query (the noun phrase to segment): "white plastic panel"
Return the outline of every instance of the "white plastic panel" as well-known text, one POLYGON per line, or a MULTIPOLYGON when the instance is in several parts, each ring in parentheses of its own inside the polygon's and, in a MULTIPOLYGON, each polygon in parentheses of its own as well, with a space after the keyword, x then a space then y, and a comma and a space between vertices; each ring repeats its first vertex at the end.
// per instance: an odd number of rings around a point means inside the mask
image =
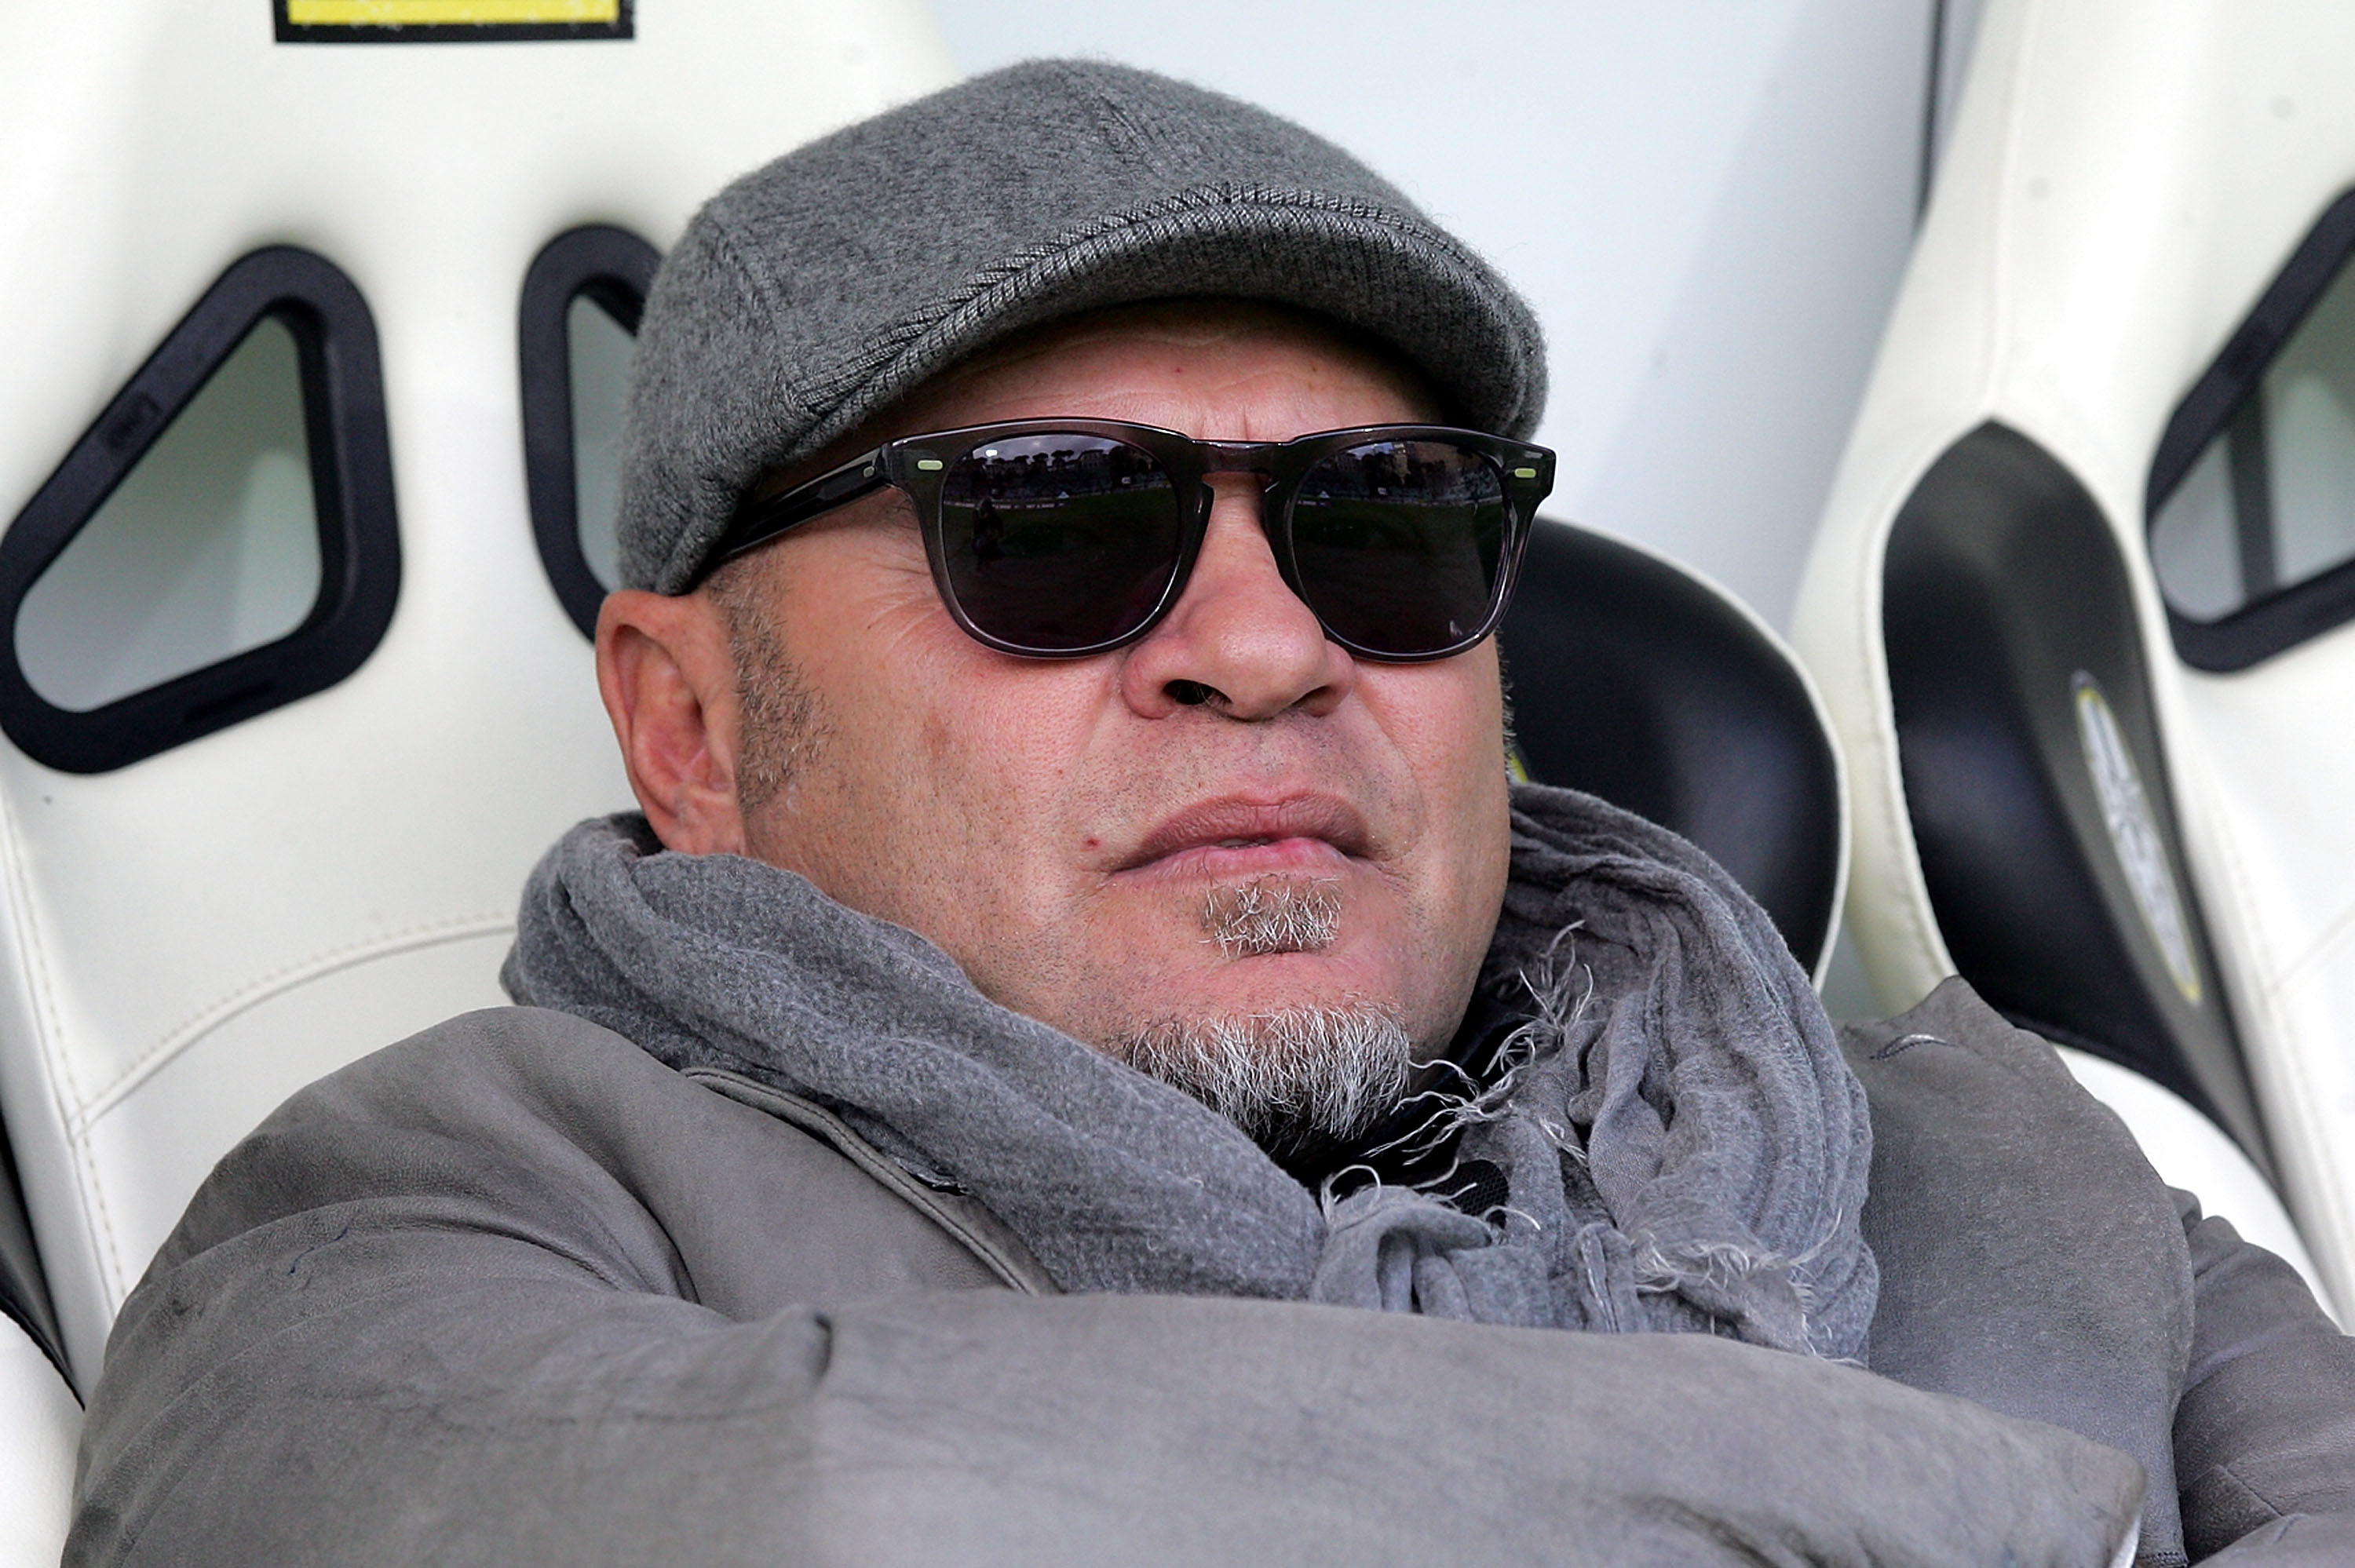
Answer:
POLYGON ((1964 434, 1992 419, 2030 436, 2086 484, 2115 533, 2126 563, 2190 866, 2290 1203, 2335 1299, 2355 1301, 2355 625, 2228 678, 2199 675, 2177 661, 2145 540, 2144 486, 2165 423, 2317 217, 2355 177, 2355 6, 2326 0, 1989 0, 1931 208, 1801 588, 1795 641, 1820 680, 1849 761, 1857 812, 1849 923, 1884 1008, 1908 1007, 1955 969, 1933 917, 1906 814, 1880 626, 1882 556, 1896 513, 1931 463, 1964 434))
POLYGON ((111 775, 64 776, 0 747, 0 1092, 77 1378, 94 1376, 112 1311, 207 1167, 281 1097, 310 1077, 456 1011, 497 1001, 495 973, 526 870, 571 821, 629 802, 581 641, 544 580, 524 507, 515 314, 526 266, 550 237, 583 222, 613 222, 666 246, 697 204, 730 176, 815 134, 945 81, 949 64, 916 0, 643 0, 634 41, 427 45, 274 45, 267 0, 112 0, 101 6, 0 1, 0 518, 13 515, 123 380, 230 260, 274 241, 310 247, 349 273, 368 299, 380 336, 404 564, 399 607, 384 642, 358 673, 331 690, 111 775))

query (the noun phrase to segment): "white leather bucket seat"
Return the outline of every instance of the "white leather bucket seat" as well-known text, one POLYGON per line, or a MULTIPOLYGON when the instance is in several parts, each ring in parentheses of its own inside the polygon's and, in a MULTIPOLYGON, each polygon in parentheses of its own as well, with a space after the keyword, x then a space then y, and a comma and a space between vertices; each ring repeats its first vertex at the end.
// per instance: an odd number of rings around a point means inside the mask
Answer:
POLYGON ((1808 567, 1794 638, 1821 683, 1850 767, 1856 817, 1849 925, 1885 1007, 1903 1008, 1957 970, 2002 1011, 2100 1061, 2085 1071, 2120 1104, 2172 1107, 2137 1125, 2154 1161, 2264 1242, 2293 1254, 2256 1172, 2276 1179, 2338 1303, 2355 1303, 2355 343, 2328 287, 2355 240, 2355 209, 2333 208, 2355 177, 2355 6, 2325 0, 1991 0, 1926 221, 1808 567), (2204 1141, 2226 1165, 2203 1178, 2191 1146, 2204 1141))
MULTIPOLYGON (((947 56, 916 0, 845 5, 807 0, 110 0, 103 5, 0 0, 0 588, 11 630, 0 688, 0 1101, 68 1366, 86 1390, 116 1308, 211 1164, 278 1101, 313 1077, 453 1012, 502 1001, 495 980, 528 864, 573 820, 628 804, 582 638, 534 543, 518 368, 519 302, 533 259, 563 232, 603 224, 569 279, 617 325, 571 323, 574 372, 626 359, 627 286, 719 184, 794 143, 947 80, 947 56)), ((70 1400, 0 1394, 0 1472, 51 1474, 70 1400)), ((610 455, 588 450, 559 488, 563 505, 609 503, 610 455)), ((611 432, 611 386, 595 397, 554 397, 585 439, 611 432)), ((0 1379, 42 1371, 8 1341, 0 1379)))

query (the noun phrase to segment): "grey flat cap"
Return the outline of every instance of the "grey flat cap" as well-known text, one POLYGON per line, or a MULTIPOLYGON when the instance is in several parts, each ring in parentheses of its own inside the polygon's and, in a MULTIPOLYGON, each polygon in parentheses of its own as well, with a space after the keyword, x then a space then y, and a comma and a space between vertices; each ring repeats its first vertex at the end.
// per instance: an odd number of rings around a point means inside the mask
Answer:
POLYGON ((805 146, 732 183, 698 212, 656 276, 638 338, 618 526, 623 584, 677 594, 692 584, 744 489, 766 470, 815 455, 942 370, 1010 332, 1091 309, 1166 298, 1217 296, 1277 302, 1317 312, 1386 340, 1425 375, 1457 422, 1526 440, 1543 408, 1542 335, 1529 309, 1487 265, 1354 158, 1287 121, 1225 96, 1140 70, 1099 62, 1037 61, 976 78, 805 146))

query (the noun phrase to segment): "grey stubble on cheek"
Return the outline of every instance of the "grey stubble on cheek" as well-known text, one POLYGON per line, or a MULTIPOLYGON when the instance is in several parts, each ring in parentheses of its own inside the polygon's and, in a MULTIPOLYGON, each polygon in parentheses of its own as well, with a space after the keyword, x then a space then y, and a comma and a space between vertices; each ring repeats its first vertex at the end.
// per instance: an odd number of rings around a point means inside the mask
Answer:
POLYGON ((756 810, 783 793, 826 736, 823 711, 815 691, 787 652, 771 614, 757 593, 757 574, 766 563, 755 556, 728 564, 714 577, 709 588, 726 624, 736 669, 735 689, 741 717, 735 784, 741 810, 756 810))

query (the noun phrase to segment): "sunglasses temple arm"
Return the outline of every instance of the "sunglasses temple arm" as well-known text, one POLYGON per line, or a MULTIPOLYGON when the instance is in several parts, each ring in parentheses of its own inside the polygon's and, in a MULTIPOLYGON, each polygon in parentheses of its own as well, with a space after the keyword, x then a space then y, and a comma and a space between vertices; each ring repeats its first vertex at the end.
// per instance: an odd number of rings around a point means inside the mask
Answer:
POLYGON ((740 508, 710 556, 710 567, 745 552, 809 521, 890 485, 884 448, 877 448, 783 493, 740 508))

